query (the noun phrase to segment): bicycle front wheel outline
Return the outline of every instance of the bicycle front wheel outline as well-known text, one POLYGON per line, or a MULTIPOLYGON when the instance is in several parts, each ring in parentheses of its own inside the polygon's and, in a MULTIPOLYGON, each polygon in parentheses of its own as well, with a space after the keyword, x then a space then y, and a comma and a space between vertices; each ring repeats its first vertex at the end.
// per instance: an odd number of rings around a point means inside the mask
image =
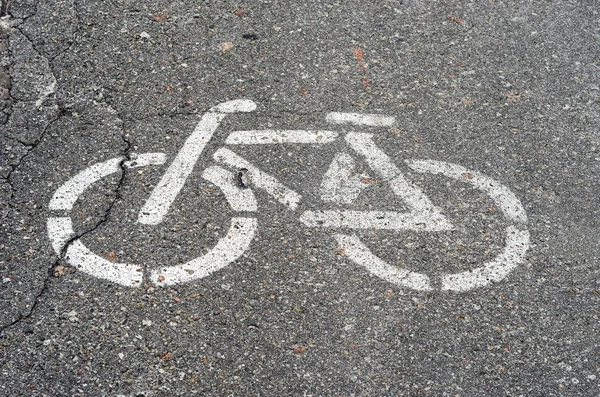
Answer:
MULTIPOLYGON (((227 235, 220 239, 208 253, 182 264, 161 267, 150 272, 150 282, 162 286, 177 284, 203 278, 228 265, 239 258, 249 247, 257 230, 258 225, 256 217, 233 217, 227 235)), ((70 265, 89 275, 130 287, 141 286, 144 279, 143 267, 132 264, 111 262, 97 255, 87 248, 76 236, 70 216, 48 217, 47 223, 48 235, 56 255, 61 255, 66 246, 65 259, 70 265)), ((120 171, 123 158, 114 158, 86 168, 59 187, 54 194, 49 204, 49 210, 70 212, 80 195, 94 183, 109 175, 120 171)), ((220 188, 233 210, 237 212, 257 212, 257 202, 251 189, 239 189, 235 184, 233 174, 218 166, 211 166, 203 172, 202 177, 220 188)), ((129 169, 153 165, 163 165, 167 159, 165 153, 145 153, 137 156, 135 160, 127 161, 122 164, 129 169)))

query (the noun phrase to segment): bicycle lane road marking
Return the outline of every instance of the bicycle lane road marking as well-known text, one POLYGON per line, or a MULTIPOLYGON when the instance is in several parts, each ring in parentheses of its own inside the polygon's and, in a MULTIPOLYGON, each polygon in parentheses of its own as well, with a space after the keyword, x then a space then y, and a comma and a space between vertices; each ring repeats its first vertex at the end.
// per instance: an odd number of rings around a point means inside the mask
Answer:
MULTIPOLYGON (((411 210, 405 213, 377 211, 305 211, 299 219, 308 226, 365 229, 379 229, 441 231, 453 228, 441 212, 418 187, 409 183, 391 160, 372 140, 372 134, 349 132, 345 139, 354 150, 366 158, 367 162, 380 178, 389 183, 393 191, 405 201, 411 210)), ((495 259, 471 271, 443 275, 441 290, 464 291, 503 279, 519 264, 524 261, 529 242, 529 234, 525 226, 527 219, 525 212, 516 196, 506 187, 490 178, 457 165, 432 160, 418 161, 406 161, 408 166, 418 172, 439 174, 469 183, 490 196, 509 221, 516 223, 521 227, 508 226, 506 230, 506 248, 495 259)), ((151 272, 151 281, 160 285, 172 285, 204 277, 234 261, 247 250, 257 229, 256 218, 234 217, 227 235, 209 252, 184 264, 165 267, 151 272)), ((429 276, 389 265, 372 254, 357 237, 338 234, 336 238, 351 260, 387 281, 418 290, 432 290, 429 276)), ((96 255, 77 240, 70 244, 65 258, 86 273, 128 286, 139 284, 143 279, 143 269, 135 265, 113 263, 96 255)), ((108 175, 120 170, 121 157, 88 167, 56 190, 49 209, 70 211, 78 197, 93 183, 108 175)), ((247 168, 251 180, 255 186, 263 189, 291 209, 296 209, 301 199, 301 195, 286 187, 239 156, 226 148, 221 148, 213 154, 216 161, 235 168, 247 168)), ((337 133, 329 131, 279 130, 235 131, 227 141, 246 144, 309 143, 327 143, 337 138, 337 133)), ((201 176, 219 187, 234 211, 257 212, 257 203, 251 189, 241 189, 234 183, 236 175, 216 165, 205 170, 201 176)), ((218 105, 205 115, 192 135, 197 135, 189 146, 200 152, 219 122, 209 115, 224 116, 225 112, 253 110, 254 102, 241 100, 218 105)), ((48 218, 48 230, 54 250, 59 254, 75 234, 70 217, 48 218)), ((351 175, 354 163, 348 155, 350 170, 338 165, 335 177, 323 180, 321 193, 335 193, 328 198, 335 201, 346 182, 361 183, 359 175, 351 175)), ((340 113, 327 115, 330 122, 366 125, 390 125, 395 119, 382 116, 340 113)), ((191 171, 198 156, 177 160, 181 155, 183 148, 169 169, 174 169, 172 178, 182 186, 191 171)), ((136 160, 123 163, 129 168, 164 164, 166 156, 162 153, 147 153, 139 156, 136 160)), ((155 189, 159 198, 167 201, 161 212, 166 213, 173 195, 162 197, 159 190, 155 189)), ((347 186, 357 195, 363 189, 355 186, 347 186)))

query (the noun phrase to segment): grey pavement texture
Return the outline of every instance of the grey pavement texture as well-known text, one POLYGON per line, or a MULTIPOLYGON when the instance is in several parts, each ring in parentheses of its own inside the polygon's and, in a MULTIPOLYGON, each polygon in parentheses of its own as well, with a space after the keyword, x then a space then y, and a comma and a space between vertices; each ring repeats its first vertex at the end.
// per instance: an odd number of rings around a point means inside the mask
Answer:
MULTIPOLYGON (((163 1, 3 1, 7 14, 0 22, 0 216, 0 396, 185 396, 189 395, 340 396, 600 396, 600 4, 596 1, 406 1, 163 1), (125 168, 97 183, 80 197, 71 211, 77 238, 106 259, 140 264, 145 272, 202 255, 227 231, 233 214, 218 188, 200 177, 229 130, 360 128, 326 124, 324 115, 333 111, 392 115, 398 119, 393 128, 361 127, 443 211, 456 228, 450 232, 428 233, 365 230, 354 232, 383 260, 435 276, 469 269, 499 254, 505 242, 505 220, 491 200, 462 182, 414 172, 403 166, 404 159, 433 159, 459 164, 500 181, 516 195, 526 209, 531 242, 525 262, 501 281, 468 292, 416 291, 381 280, 347 259, 333 237, 335 230, 308 228, 298 221, 298 215, 257 190, 259 231, 248 251, 231 265, 203 279, 163 288, 147 282, 134 289, 90 276, 70 265, 64 256, 75 237, 56 255, 47 236, 48 203, 56 189, 85 167, 116 157, 130 159, 143 152, 165 152, 171 161, 204 112, 221 101, 248 98, 259 104, 255 113, 228 116, 160 226, 136 224, 137 212, 164 172, 164 167, 125 168)), ((329 145, 244 146, 234 150, 304 196, 301 211, 336 207, 319 200, 320 179, 336 154, 349 151, 342 143, 329 145)), ((403 210, 405 205, 385 184, 375 183, 351 205, 358 210, 403 210)), ((363 161, 357 171, 371 173, 363 161)))

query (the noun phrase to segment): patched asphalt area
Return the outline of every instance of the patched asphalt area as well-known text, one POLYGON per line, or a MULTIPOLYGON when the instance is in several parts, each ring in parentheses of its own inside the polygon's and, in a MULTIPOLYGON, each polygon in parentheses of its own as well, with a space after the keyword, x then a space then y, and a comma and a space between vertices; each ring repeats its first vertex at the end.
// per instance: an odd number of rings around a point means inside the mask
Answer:
POLYGON ((150 2, 126 3, 13 1, 0 33, 2 100, 0 281, 0 395, 123 395, 127 396, 214 395, 590 395, 600 394, 598 227, 600 148, 599 27, 596 6, 577 2, 477 4, 400 2, 323 4, 316 2, 238 3, 150 2), (240 214, 231 209, 221 189, 201 176, 231 131, 268 129, 372 132, 374 142, 452 223, 452 230, 439 232, 348 230, 308 227, 299 220, 306 211, 342 209, 340 204, 322 201, 322 177, 338 154, 356 156, 356 172, 368 187, 347 207, 353 210, 405 211, 409 208, 342 138, 331 144, 233 145, 227 147, 302 195, 301 205, 293 211, 253 185, 259 211, 240 214), (405 160, 435 160, 458 165, 503 183, 523 205, 531 242, 524 261, 500 281, 464 292, 440 291, 444 274, 471 270, 503 253, 510 223, 495 201, 470 185, 469 171, 460 180, 414 171, 405 160), (222 101, 252 98, 257 110, 225 117, 162 223, 154 226, 137 223, 138 212, 205 112, 222 101), (255 217, 259 227, 248 249, 231 264, 199 280, 168 286, 151 282, 152 271, 205 255, 224 237, 235 216, 255 217), (385 263, 431 276, 433 291, 419 291, 383 280, 351 260, 335 239, 339 232, 356 236, 385 263), (88 274, 64 259, 68 248, 77 241, 108 262, 139 265, 142 285, 124 286, 88 274), (48 208, 55 190, 83 169, 114 158, 119 159, 115 172, 90 186, 67 212, 48 208), (325 120, 329 111, 393 115, 396 123, 386 128, 332 124, 325 120), (47 233, 48 217, 70 216, 75 234, 56 254, 47 233), (166 164, 127 169, 124 161, 159 152, 166 155, 166 164))

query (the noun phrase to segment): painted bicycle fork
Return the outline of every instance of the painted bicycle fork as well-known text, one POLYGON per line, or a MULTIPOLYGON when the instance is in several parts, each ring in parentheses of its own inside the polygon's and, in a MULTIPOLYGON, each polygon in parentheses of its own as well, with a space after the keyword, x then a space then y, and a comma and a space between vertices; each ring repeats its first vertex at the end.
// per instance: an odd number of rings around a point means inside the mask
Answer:
MULTIPOLYGON (((439 210, 419 188, 407 181, 400 171, 384 152, 374 144, 371 133, 350 132, 345 135, 345 141, 353 150, 364 158, 379 180, 388 183, 392 191, 406 203, 408 212, 378 211, 303 211, 298 218, 305 226, 347 229, 379 229, 436 232, 452 229, 451 225, 439 210)), ((407 161, 407 165, 415 171, 439 174, 469 183, 491 196, 510 222, 520 226, 508 226, 505 250, 492 261, 472 271, 442 276, 441 290, 463 291, 501 280, 519 263, 523 261, 530 237, 523 227, 527 217, 517 198, 504 186, 482 175, 453 164, 433 161, 407 161), (469 181, 463 178, 466 174, 470 175, 469 181)), ((249 247, 258 227, 257 219, 247 215, 258 210, 257 202, 251 189, 242 189, 235 183, 235 174, 214 164, 203 171, 202 177, 220 188, 234 212, 242 212, 241 216, 233 217, 228 233, 206 254, 183 264, 163 267, 150 272, 150 281, 158 285, 172 285, 205 277, 238 259, 249 247)), ((256 104, 249 100, 234 100, 217 105, 205 113, 172 162, 139 213, 138 222, 149 225, 156 225, 162 222, 220 123, 229 113, 254 111, 256 104)), ((143 280, 143 270, 140 266, 111 262, 93 253, 78 239, 70 241, 75 236, 70 216, 50 217, 47 222, 49 235, 56 253, 60 253, 70 240, 66 253, 67 261, 86 273, 127 286, 140 285, 143 280)), ((434 289, 427 275, 389 265, 377 257, 354 235, 335 234, 337 242, 350 260, 364 267, 375 275, 390 282, 418 290, 434 289)), ((246 169, 251 186, 262 189, 291 210, 297 210, 302 196, 232 151, 222 146, 213 154, 215 162, 235 170, 246 169)), ((326 144, 338 139, 338 133, 333 131, 282 130, 256 130, 252 131, 234 131, 226 138, 226 145, 299 144, 326 144)), ((344 153, 338 153, 325 174, 321 187, 322 199, 340 204, 349 204, 365 187, 360 177, 348 173, 354 166, 354 158, 344 153)), ((55 193, 49 206, 52 211, 71 211, 76 200, 90 185, 108 175, 119 171, 123 159, 116 158, 89 167, 61 186, 55 193)), ((347 113, 330 113, 325 117, 329 123, 382 127, 392 126, 395 121, 393 117, 347 113)), ((164 164, 167 156, 162 153, 144 153, 123 165, 130 168, 164 164)))

